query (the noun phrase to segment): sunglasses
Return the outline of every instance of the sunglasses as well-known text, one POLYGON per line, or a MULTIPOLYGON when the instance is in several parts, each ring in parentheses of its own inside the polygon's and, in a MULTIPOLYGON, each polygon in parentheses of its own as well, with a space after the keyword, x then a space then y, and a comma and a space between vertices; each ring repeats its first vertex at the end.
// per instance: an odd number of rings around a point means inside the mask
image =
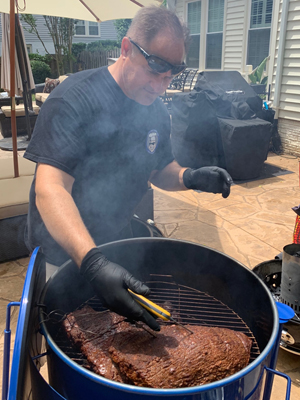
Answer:
POLYGON ((170 70, 172 75, 177 75, 184 71, 187 67, 185 63, 183 62, 182 64, 178 65, 173 65, 159 57, 154 55, 150 55, 142 48, 130 38, 129 37, 130 42, 139 49, 139 50, 145 58, 146 59, 148 64, 151 69, 158 73, 164 73, 170 70))

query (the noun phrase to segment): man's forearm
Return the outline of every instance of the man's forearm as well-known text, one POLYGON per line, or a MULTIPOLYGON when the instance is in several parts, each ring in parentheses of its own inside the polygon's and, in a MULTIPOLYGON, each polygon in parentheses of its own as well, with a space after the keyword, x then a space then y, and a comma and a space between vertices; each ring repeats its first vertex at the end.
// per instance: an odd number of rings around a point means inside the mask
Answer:
POLYGON ((36 205, 45 224, 47 229, 56 242, 65 250, 76 263, 79 267, 83 258, 89 250, 96 246, 84 224, 74 201, 71 195, 72 188, 74 180, 71 176, 51 166, 43 164, 39 164, 37 169, 35 189, 36 195, 36 205))
POLYGON ((89 250, 96 246, 84 224, 77 208, 71 196, 64 188, 57 186, 56 188, 52 188, 51 193, 46 190, 41 194, 37 194, 36 201, 37 207, 45 224, 47 229, 56 242, 65 250, 76 263, 79 267, 83 258, 89 250))
POLYGON ((182 168, 175 160, 173 162, 167 165, 163 170, 159 171, 154 171, 149 180, 156 186, 162 189, 169 191, 174 191, 187 190, 186 186, 183 183, 183 172, 188 168, 182 168))

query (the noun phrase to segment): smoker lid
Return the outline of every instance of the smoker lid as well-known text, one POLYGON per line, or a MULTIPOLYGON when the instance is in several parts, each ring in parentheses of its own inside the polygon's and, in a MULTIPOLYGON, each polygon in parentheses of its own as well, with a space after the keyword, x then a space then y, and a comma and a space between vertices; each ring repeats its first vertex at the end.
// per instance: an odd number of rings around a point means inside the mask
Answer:
POLYGON ((37 337, 39 333, 35 328, 35 323, 37 316, 37 299, 39 298, 45 284, 45 260, 43 255, 38 246, 32 253, 27 271, 20 303, 20 308, 16 332, 11 369, 11 375, 8 396, 8 400, 19 400, 27 399, 32 390, 51 400, 65 399, 48 385, 39 373, 37 368, 39 361, 33 361, 32 357, 41 354, 41 346, 42 342, 37 337), (31 387, 33 381, 35 388, 31 387))

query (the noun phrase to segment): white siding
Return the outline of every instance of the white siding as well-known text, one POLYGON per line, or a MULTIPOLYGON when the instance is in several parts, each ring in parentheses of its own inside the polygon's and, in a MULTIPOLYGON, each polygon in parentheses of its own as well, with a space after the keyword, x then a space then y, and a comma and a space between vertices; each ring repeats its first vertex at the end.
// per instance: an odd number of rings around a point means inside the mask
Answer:
MULTIPOLYGON (((279 106, 276 114, 278 118, 278 131, 281 139, 283 151, 300 156, 300 0, 290 0, 289 5, 286 34, 284 46, 284 55, 281 82, 279 89, 280 93, 279 100, 279 106)), ((274 30, 276 39, 274 42, 273 66, 270 72, 272 76, 269 82, 271 83, 271 100, 274 100, 274 94, 276 79, 278 79, 279 73, 277 69, 278 59, 279 35, 281 27, 282 7, 283 0, 278 0, 280 3, 278 8, 279 10, 278 20, 274 21, 275 25, 274 30)))
POLYGON ((177 16, 183 21, 185 21, 185 13, 184 8, 186 5, 186 1, 184 0, 177 0, 176 2, 176 6, 175 11, 177 16))
MULTIPOLYGON (((108 39, 115 40, 117 39, 117 34, 114 25, 114 20, 101 22, 100 25, 100 37, 74 37, 73 40, 74 43, 82 42, 85 43, 89 43, 100 39, 104 40, 108 39)), ((46 48, 50 54, 55 54, 54 46, 48 30, 45 25, 45 21, 42 15, 34 15, 36 22, 38 31, 41 38, 44 43, 46 48)), ((45 50, 41 42, 35 34, 31 34, 24 29, 24 34, 27 45, 31 45, 33 53, 38 53, 45 56, 45 50)), ((2 36, 1 17, 0 20, 0 46, 2 43, 2 36)), ((29 26, 22 21, 23 28, 29 28, 29 26)))
MULTIPOLYGON (((285 118, 300 121, 300 0, 290 0, 287 25, 282 75, 282 80, 280 88, 280 101, 278 113, 278 119, 285 118)), ((279 35, 281 20, 282 0, 280 0, 279 15, 277 26, 276 48, 274 56, 274 62, 272 82, 271 91, 273 100, 274 97, 274 93, 277 70, 277 62, 279 39, 279 35)))
POLYGON ((245 58, 246 36, 247 16, 247 2, 243 0, 228 0, 225 3, 226 10, 225 11, 226 19, 224 20, 223 61, 223 70, 236 70, 243 73, 245 69, 245 58))
MULTIPOLYGON (((249 19, 249 11, 250 9, 248 0, 224 0, 224 17, 223 40, 222 63, 222 70, 237 70, 243 74, 245 73, 246 67, 247 31, 248 33, 249 19)), ((205 41, 207 18, 208 0, 202 0, 201 12, 203 19, 202 17, 201 36, 202 34, 200 49, 200 70, 204 69, 205 65, 205 55, 206 45, 205 41)), ((189 0, 176 0, 176 13, 181 20, 186 21, 186 5, 189 0)))

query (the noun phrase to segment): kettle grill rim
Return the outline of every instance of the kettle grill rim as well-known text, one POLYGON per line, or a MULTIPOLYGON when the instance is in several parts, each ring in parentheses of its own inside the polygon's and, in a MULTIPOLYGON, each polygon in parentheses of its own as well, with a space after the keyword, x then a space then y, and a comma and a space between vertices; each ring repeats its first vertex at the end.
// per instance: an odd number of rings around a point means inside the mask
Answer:
MULTIPOLYGON (((45 337, 48 344, 57 356, 65 362, 70 367, 77 372, 94 381, 114 389, 129 392, 133 390, 136 394, 147 395, 159 395, 170 396, 197 393, 223 387, 232 383, 240 379, 252 371, 259 366, 272 350, 275 344, 279 329, 279 320, 277 308, 275 301, 272 296, 267 287, 255 273, 236 259, 210 247, 201 245, 190 241, 175 239, 155 237, 149 238, 141 238, 125 239, 97 246, 100 250, 104 247, 107 248, 114 247, 119 244, 152 242, 157 241, 162 242, 185 243, 200 247, 204 247, 207 249, 229 258, 255 277, 257 284, 262 286, 270 299, 270 303, 273 313, 273 317, 274 321, 271 336, 266 346, 258 357, 247 366, 240 371, 224 379, 204 385, 184 388, 170 389, 161 389, 141 387, 131 385, 112 381, 82 367, 70 358, 60 349, 52 338, 45 324, 41 321, 41 330, 45 337)), ((68 260, 50 277, 44 288, 41 297, 41 304, 43 304, 43 300, 48 288, 56 274, 72 261, 68 260)))

